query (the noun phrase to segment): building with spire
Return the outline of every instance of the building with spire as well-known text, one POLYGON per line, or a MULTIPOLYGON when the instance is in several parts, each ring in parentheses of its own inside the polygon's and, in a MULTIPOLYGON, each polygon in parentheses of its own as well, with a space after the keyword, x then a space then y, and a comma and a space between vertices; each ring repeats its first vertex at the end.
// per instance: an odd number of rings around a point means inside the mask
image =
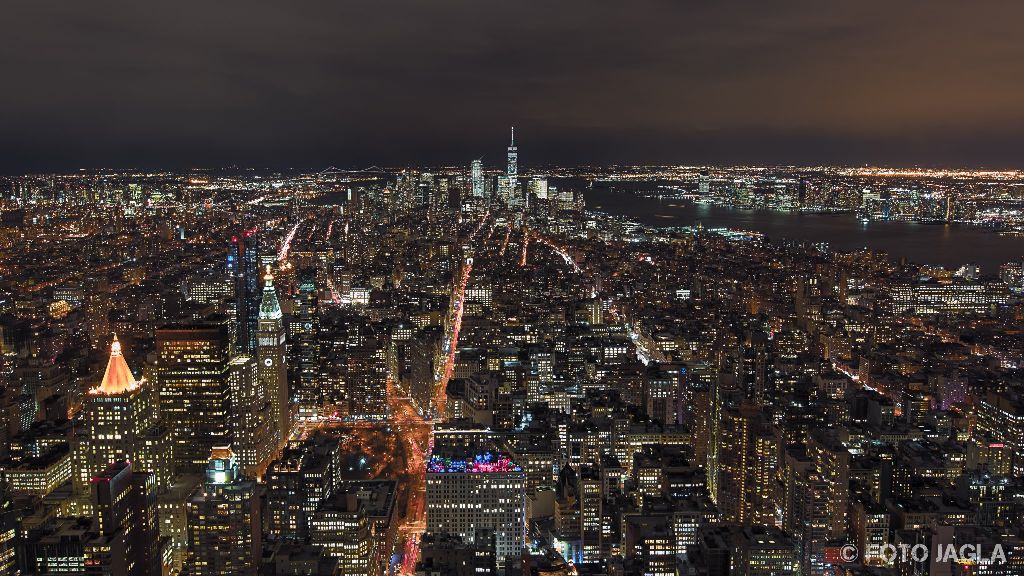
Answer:
POLYGON ((75 439, 75 455, 78 466, 74 480, 76 491, 80 496, 88 495, 92 479, 103 472, 114 462, 131 461, 137 471, 153 474, 158 491, 162 491, 169 487, 174 470, 169 429, 161 425, 158 416, 158 401, 154 389, 148 382, 136 380, 124 357, 121 344, 115 335, 110 347, 110 356, 101 382, 87 393, 84 401, 82 426, 77 429, 75 439))
POLYGON ((291 427, 291 413, 289 401, 287 365, 286 334, 283 322, 283 316, 273 282, 273 278, 268 266, 264 279, 263 294, 259 310, 257 346, 258 375, 270 403, 272 418, 277 431, 277 440, 274 445, 280 444, 286 439, 291 427))
POLYGON ((518 177, 518 160, 517 147, 514 138, 514 126, 511 129, 511 140, 507 150, 507 177, 514 182, 518 177))
POLYGON ((518 194, 518 153, 514 138, 514 126, 512 129, 512 138, 507 150, 507 167, 506 174, 498 178, 498 184, 499 194, 505 203, 511 205, 517 205, 521 200, 518 194))

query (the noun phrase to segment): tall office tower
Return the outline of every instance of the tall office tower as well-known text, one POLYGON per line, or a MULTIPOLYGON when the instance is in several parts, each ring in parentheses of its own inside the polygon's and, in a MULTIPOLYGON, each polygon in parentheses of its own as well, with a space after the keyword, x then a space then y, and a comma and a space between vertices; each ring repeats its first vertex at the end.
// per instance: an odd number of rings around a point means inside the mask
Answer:
POLYGON ((434 404, 436 363, 440 357, 439 351, 442 337, 441 329, 437 327, 427 327, 416 334, 410 341, 408 349, 409 359, 409 391, 411 397, 420 411, 424 416, 431 417, 435 415, 437 408, 434 404))
POLYGON ((838 439, 834 429, 825 430, 817 429, 808 433, 807 452, 828 486, 828 495, 826 512, 828 517, 828 538, 841 539, 846 535, 851 456, 849 451, 838 439))
POLYGON ((698 192, 700 196, 705 197, 709 196, 710 190, 710 177, 707 171, 702 171, 699 176, 698 185, 698 192))
POLYGON ((484 182, 482 171, 482 162, 480 159, 476 159, 471 162, 470 170, 471 193, 473 198, 479 199, 484 197, 485 193, 484 182))
POLYGON ((722 450, 722 436, 723 430, 722 423, 724 411, 732 404, 738 404, 741 393, 736 384, 735 375, 720 372, 712 381, 708 391, 707 410, 702 410, 705 415, 701 420, 698 427, 701 439, 706 440, 706 444, 702 442, 700 450, 706 454, 707 480, 709 493, 713 501, 718 503, 721 454, 722 450))
POLYGON ((824 555, 826 544, 830 543, 829 530, 829 486, 821 473, 816 469, 813 459, 809 457, 804 446, 792 445, 786 451, 782 476, 783 481, 782 512, 782 529, 787 533, 793 535, 797 550, 797 554, 803 573, 815 575, 823 574, 826 567, 824 555))
POLYGON ((578 499, 580 507, 580 513, 581 529, 580 527, 582 562, 599 562, 602 557, 603 539, 602 527, 603 505, 602 481, 598 467, 586 465, 580 467, 578 481, 578 499))
POLYGON ((83 427, 75 439, 75 458, 78 468, 74 477, 75 492, 82 497, 89 493, 91 479, 105 470, 114 462, 131 461, 137 471, 151 473, 158 490, 163 491, 169 488, 174 471, 169 429, 158 422, 158 401, 152 384, 144 381, 136 381, 123 356, 121 344, 114 335, 107 366, 100 384, 86 393, 83 404, 83 427))
POLYGON ((156 576, 162 574, 162 554, 159 532, 157 528, 157 491, 153 476, 140 472, 133 472, 128 462, 116 462, 107 467, 93 479, 91 496, 92 518, 52 519, 34 527, 23 539, 23 548, 18 553, 25 574, 100 574, 114 576, 156 576))
POLYGON ((242 352, 253 352, 256 347, 256 336, 259 301, 258 297, 260 276, 259 253, 260 249, 255 227, 232 237, 232 241, 227 260, 227 269, 229 276, 233 279, 236 304, 234 319, 237 349, 242 352))
POLYGON ((540 177, 536 177, 529 180, 528 189, 531 195, 538 199, 545 200, 548 198, 548 182, 547 178, 540 177))
POLYGON ((507 153, 507 172, 506 174, 509 179, 514 182, 518 177, 518 154, 514 139, 514 126, 511 132, 511 141, 507 153))
POLYGON ((525 497, 526 475, 521 467, 502 454, 483 453, 465 458, 452 459, 434 455, 427 465, 426 484, 426 503, 427 531, 435 533, 445 532, 460 535, 466 542, 473 542, 480 529, 494 531, 497 562, 501 569, 519 560, 525 542, 525 497))
POLYGON ((721 414, 718 439, 721 445, 717 451, 718 459, 715 501, 722 513, 723 520, 746 525, 773 523, 776 509, 775 478, 779 463, 779 453, 781 449, 781 436, 772 426, 769 419, 754 405, 745 403, 737 407, 726 407, 721 414))
POLYGON ((169 325, 159 328, 156 333, 157 366, 155 372, 156 384, 159 391, 161 420, 171 431, 175 466, 179 472, 199 472, 205 469, 210 453, 215 446, 229 445, 231 440, 229 367, 231 347, 226 317, 212 317, 202 321, 169 325))
POLYGON ((320 407, 319 366, 320 362, 319 345, 319 310, 315 268, 308 268, 300 271, 297 276, 298 286, 297 309, 289 335, 294 343, 294 352, 299 370, 298 387, 294 394, 300 417, 308 417, 316 415, 320 407))
POLYGON ((737 350, 737 357, 734 363, 737 378, 746 398, 752 400, 756 405, 761 406, 771 405, 775 399, 775 395, 772 379, 770 345, 767 333, 760 331, 754 331, 747 334, 746 340, 737 350))
POLYGON ((259 377, 270 402, 273 425, 276 429, 275 446, 281 444, 287 437, 291 428, 291 411, 289 403, 286 340, 286 335, 283 323, 281 310, 273 283, 273 277, 268 268, 264 280, 263 294, 259 310, 257 356, 259 364, 259 377))
POLYGON ((86 559, 87 573, 141 576, 160 576, 162 568, 157 520, 157 489, 153 475, 143 472, 133 472, 130 463, 119 462, 110 465, 101 473, 92 479, 96 523, 98 534, 86 547, 86 559))
POLYGON ((280 539, 302 542, 308 537, 310 519, 321 503, 337 491, 339 470, 341 465, 340 444, 337 439, 318 434, 299 444, 293 443, 269 466, 265 479, 267 487, 267 508, 269 516, 269 533, 280 539))
POLYGON ((268 463, 275 450, 277 439, 271 405, 269 401, 263 381, 259 378, 257 363, 252 357, 239 355, 233 358, 229 364, 228 380, 230 391, 233 446, 242 475, 247 478, 257 478, 264 465, 268 463))
POLYGON ((260 498, 255 481, 242 480, 235 456, 229 447, 218 447, 211 450, 204 485, 188 503, 188 531, 189 550, 187 564, 188 573, 195 576, 255 575, 260 565, 262 550, 260 507, 260 498))
POLYGON ((387 373, 387 343, 384 339, 368 338, 361 345, 349 347, 346 351, 345 375, 349 402, 348 411, 352 418, 366 420, 383 420, 387 418, 388 410, 386 385, 387 373))
POLYGON ((325 550, 330 556, 338 559, 342 573, 361 576, 370 574, 370 557, 374 539, 374 535, 364 507, 357 499, 355 494, 339 494, 342 498, 327 501, 310 520, 311 540, 314 545, 325 550))

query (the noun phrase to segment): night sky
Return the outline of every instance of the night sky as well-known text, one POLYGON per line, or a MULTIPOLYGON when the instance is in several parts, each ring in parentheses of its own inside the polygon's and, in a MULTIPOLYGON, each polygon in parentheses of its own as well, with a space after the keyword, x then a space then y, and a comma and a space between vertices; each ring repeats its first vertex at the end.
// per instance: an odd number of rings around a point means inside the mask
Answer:
POLYGON ((464 1, 323 0, 138 2, 13 0, 0 7, 0 173, 106 167, 215 167, 233 164, 250 167, 309 168, 438 163, 463 164, 480 155, 491 166, 501 165, 510 125, 516 125, 522 165, 594 163, 812 163, 1024 167, 1024 2, 987 0, 661 1, 622 0, 464 1))

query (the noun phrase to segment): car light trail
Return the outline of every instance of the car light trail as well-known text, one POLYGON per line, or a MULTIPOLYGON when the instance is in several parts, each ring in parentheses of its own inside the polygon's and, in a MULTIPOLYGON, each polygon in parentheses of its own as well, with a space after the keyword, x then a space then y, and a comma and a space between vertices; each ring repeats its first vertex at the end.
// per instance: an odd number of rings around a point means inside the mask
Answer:
POLYGON ((509 242, 511 231, 511 223, 507 228, 506 233, 499 252, 499 256, 503 256, 506 250, 507 246, 509 242))
POLYGON ((521 254, 519 264, 520 267, 525 267, 526 263, 527 255, 527 251, 530 238, 530 235, 528 230, 524 228, 523 233, 523 238, 521 254))
POLYGON ((549 247, 564 260, 566 264, 570 266, 575 273, 580 273, 581 269, 574 259, 570 256, 565 248, 540 235, 535 234, 534 239, 549 247))
POLYGON ((473 258, 467 256, 462 267, 458 282, 454 288, 449 319, 449 334, 443 345, 442 351, 445 356, 445 360, 441 371, 435 375, 435 384, 433 405, 435 415, 444 415, 446 403, 446 387, 453 371, 458 342, 459 333, 461 326, 464 309, 464 297, 473 263, 473 258))
POLYGON ((277 257, 278 263, 282 264, 287 260, 291 245, 298 230, 301 225, 301 221, 293 226, 285 237, 279 250, 277 257))

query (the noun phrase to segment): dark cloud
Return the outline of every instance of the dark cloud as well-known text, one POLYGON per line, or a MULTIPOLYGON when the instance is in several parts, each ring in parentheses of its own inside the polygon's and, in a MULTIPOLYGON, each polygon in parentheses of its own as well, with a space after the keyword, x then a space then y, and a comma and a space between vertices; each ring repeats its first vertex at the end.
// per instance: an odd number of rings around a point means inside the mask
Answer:
POLYGON ((447 1, 330 0, 137 3, 104 1, 16 0, 0 9, 0 169, 9 172, 103 166, 211 166, 235 163, 251 166, 302 167, 463 161, 482 154, 498 162, 510 123, 519 126, 522 160, 529 165, 553 162, 815 162, 1019 166, 1024 155, 1024 47, 1018 28, 1024 9, 1019 1, 906 0, 727 2, 669 0, 447 1))

